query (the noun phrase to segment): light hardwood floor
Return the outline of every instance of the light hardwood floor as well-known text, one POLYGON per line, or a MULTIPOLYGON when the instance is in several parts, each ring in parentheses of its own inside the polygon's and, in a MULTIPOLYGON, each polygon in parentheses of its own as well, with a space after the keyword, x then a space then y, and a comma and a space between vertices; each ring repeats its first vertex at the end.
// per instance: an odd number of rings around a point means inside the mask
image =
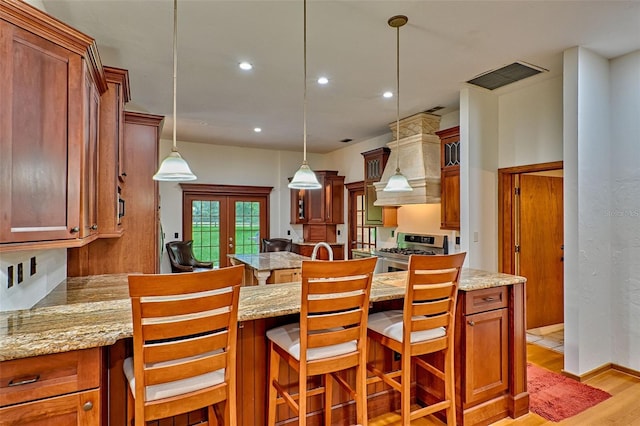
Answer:
MULTIPOLYGON (((605 425, 628 426, 640 426, 640 379, 615 370, 610 370, 583 382, 608 392, 613 396, 609 399, 575 416, 558 423, 548 421, 534 413, 530 413, 517 419, 503 419, 491 425, 495 426, 518 425, 523 426, 553 425, 598 426, 605 425)), ((527 344, 527 355, 528 361, 555 372, 560 372, 563 366, 563 354, 535 345, 527 344)), ((388 414, 369 420, 369 426, 396 426, 401 425, 400 416, 396 414, 388 414)), ((440 426, 445 424, 432 417, 414 421, 410 425, 417 426, 440 426)))

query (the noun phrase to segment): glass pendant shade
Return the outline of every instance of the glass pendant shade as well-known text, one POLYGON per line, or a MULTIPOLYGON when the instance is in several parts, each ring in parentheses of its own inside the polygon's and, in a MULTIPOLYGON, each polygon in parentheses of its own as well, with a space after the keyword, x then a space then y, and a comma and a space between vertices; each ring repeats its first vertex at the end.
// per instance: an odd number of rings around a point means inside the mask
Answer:
POLYGON ((388 24, 392 27, 396 29, 396 82, 397 86, 396 91, 396 110, 397 114, 396 119, 396 173, 388 180, 387 184, 383 190, 385 192, 407 192, 414 191, 407 179, 400 171, 400 166, 399 162, 400 158, 400 127, 399 123, 400 119, 400 108, 399 104, 400 96, 400 70, 399 66, 400 62, 399 55, 400 50, 399 35, 399 29, 408 22, 408 18, 403 15, 397 15, 392 17, 388 20, 388 24))
POLYGON ((401 174, 399 170, 396 170, 396 173, 389 179, 387 184, 383 190, 383 191, 388 192, 409 192, 414 190, 410 185, 406 177, 402 174, 401 174))
POLYGON ((153 180, 160 181, 190 181, 198 179, 192 172, 186 162, 177 151, 172 151, 162 162, 157 172, 153 177, 153 180))
POLYGON ((307 76, 307 45, 306 41, 307 37, 306 25, 307 21, 307 5, 306 0, 303 0, 303 7, 303 68, 304 72, 303 77, 304 86, 303 97, 303 161, 301 166, 295 174, 288 187, 292 189, 318 189, 322 188, 315 174, 308 165, 306 157, 307 133, 307 86, 306 82, 307 76))
POLYGON ((187 163, 178 152, 176 147, 177 145, 176 127, 177 123, 176 105, 177 91, 177 0, 174 0, 174 17, 173 40, 173 124, 172 151, 162 162, 159 169, 153 177, 153 180, 160 181, 192 181, 197 179, 190 169, 187 163))
POLYGON ((289 188, 294 189, 320 189, 321 187, 314 172, 310 168, 306 161, 304 161, 300 168, 295 174, 292 180, 288 185, 289 188))

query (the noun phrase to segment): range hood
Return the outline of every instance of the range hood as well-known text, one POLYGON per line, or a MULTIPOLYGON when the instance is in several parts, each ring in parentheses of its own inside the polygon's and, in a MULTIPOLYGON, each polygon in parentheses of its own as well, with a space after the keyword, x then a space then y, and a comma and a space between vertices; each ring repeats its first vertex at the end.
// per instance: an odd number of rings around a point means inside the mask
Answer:
POLYGON ((408 204, 432 204, 441 202, 440 138, 434 133, 439 130, 440 116, 425 113, 417 114, 400 120, 400 141, 396 142, 396 122, 389 124, 393 134, 393 141, 387 144, 391 151, 380 181, 374 184, 376 191, 376 197, 375 206, 396 206, 408 204), (409 192, 384 192, 383 190, 391 176, 395 174, 398 155, 398 142, 400 155, 399 164, 401 172, 407 179, 413 190, 409 192))

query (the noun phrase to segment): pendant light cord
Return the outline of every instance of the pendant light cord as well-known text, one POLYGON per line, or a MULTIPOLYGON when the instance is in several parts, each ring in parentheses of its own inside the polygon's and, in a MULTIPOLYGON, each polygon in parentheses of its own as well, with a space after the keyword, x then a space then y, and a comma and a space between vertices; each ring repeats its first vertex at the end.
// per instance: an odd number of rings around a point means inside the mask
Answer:
POLYGON ((174 20, 173 43, 173 143, 172 152, 177 152, 176 131, 176 104, 177 82, 177 0, 174 0, 174 20))
POLYGON ((399 40, 400 26, 396 27, 397 33, 397 38, 396 73, 396 108, 397 112, 396 127, 397 151, 397 157, 396 155, 397 164, 396 173, 400 172, 399 164, 400 148, 399 141, 400 137, 399 130, 399 119, 400 115, 399 111, 400 105, 399 99, 400 83, 400 78, 399 53, 399 49, 400 45, 399 40))
POLYGON ((303 164, 307 163, 306 151, 307 137, 307 68, 307 4, 306 0, 304 0, 303 11, 304 16, 303 23, 303 33, 304 31, 303 40, 303 64, 304 70, 303 75, 304 79, 303 82, 304 86, 303 95, 303 164))

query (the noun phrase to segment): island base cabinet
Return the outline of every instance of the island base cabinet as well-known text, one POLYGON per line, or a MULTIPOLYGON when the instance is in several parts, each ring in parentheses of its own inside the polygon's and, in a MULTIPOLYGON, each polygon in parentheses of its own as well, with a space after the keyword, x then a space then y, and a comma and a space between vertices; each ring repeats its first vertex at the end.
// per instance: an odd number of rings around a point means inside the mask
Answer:
POLYGON ((102 424, 106 413, 101 409, 104 396, 101 391, 104 358, 101 348, 87 349, 0 362, 0 425, 57 425, 77 425, 90 426, 102 424))
POLYGON ((5 426, 47 426, 51 425, 62 426, 84 426, 101 424, 101 399, 100 390, 96 389, 88 391, 65 395, 3 408, 0 409, 0 425, 5 426))

